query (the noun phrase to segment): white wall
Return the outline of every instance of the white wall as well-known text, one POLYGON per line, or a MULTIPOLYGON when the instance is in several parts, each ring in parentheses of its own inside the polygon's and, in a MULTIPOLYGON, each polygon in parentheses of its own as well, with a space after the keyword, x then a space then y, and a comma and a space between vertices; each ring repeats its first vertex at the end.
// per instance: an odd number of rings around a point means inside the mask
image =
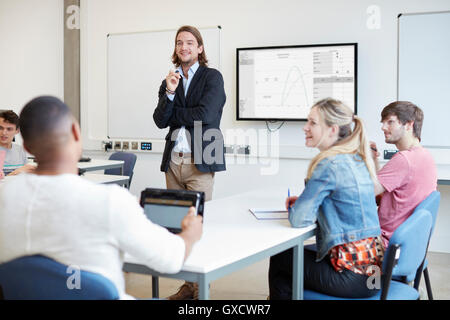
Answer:
MULTIPOLYGON (((340 1, 328 0, 314 1, 310 0, 246 1, 235 0, 221 1, 196 0, 187 2, 182 0, 164 2, 143 0, 121 1, 100 0, 90 1, 82 0, 81 54, 82 76, 82 124, 87 149, 100 149, 100 140, 106 139, 107 127, 107 93, 106 60, 107 56, 106 37, 107 33, 176 29, 183 24, 191 24, 201 27, 222 25, 222 69, 227 97, 221 126, 224 131, 230 128, 265 128, 265 124, 260 122, 235 122, 236 80, 235 51, 237 47, 349 42, 358 42, 358 113, 364 118, 371 137, 383 148, 393 148, 385 146, 381 132, 379 122, 381 109, 396 98, 397 44, 397 17, 398 13, 446 10, 450 9, 448 0, 421 1, 399 0, 395 1, 349 0, 340 1), (380 29, 369 29, 367 25, 373 16, 367 9, 372 5, 377 5, 380 11, 380 29)), ((279 132, 282 145, 292 146, 301 154, 304 144, 300 131, 303 123, 285 123, 279 132)), ((158 88, 153 88, 156 106, 158 88)))
MULTIPOLYGON (((0 0, 0 109, 12 109, 18 114, 26 102, 38 95, 48 94, 63 98, 64 94, 63 71, 63 1, 57 0, 41 0, 37 1, 21 0, 0 0)), ((21 137, 17 136, 17 141, 21 142, 21 137)))
POLYGON ((438 185, 438 190, 441 194, 441 200, 437 218, 434 231, 430 242, 429 249, 430 251, 441 252, 445 252, 450 253, 450 233, 449 229, 450 223, 450 186, 446 185, 438 185))

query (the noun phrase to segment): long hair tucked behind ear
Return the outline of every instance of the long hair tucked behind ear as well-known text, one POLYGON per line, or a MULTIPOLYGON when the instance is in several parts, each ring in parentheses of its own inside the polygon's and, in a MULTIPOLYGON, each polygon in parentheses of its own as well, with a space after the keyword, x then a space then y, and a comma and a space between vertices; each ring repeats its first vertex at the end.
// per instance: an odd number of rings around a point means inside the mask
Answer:
POLYGON ((178 67, 181 65, 181 61, 178 56, 176 52, 177 40, 179 33, 184 32, 188 32, 192 34, 196 39, 199 47, 203 45, 203 50, 198 56, 198 61, 200 65, 207 66, 208 64, 208 60, 206 56, 203 40, 200 31, 196 28, 192 26, 185 25, 185 26, 180 27, 177 31, 175 38, 175 45, 174 50, 172 56, 172 61, 175 66, 178 67))
POLYGON ((327 98, 316 103, 312 108, 317 108, 320 116, 324 121, 327 126, 337 125, 339 128, 338 140, 333 146, 321 152, 312 159, 308 168, 307 179, 310 179, 314 170, 320 161, 328 157, 334 156, 338 154, 359 154, 365 163, 373 181, 377 180, 375 166, 370 151, 369 142, 366 137, 366 131, 362 119, 354 115, 350 108, 338 100, 327 98), (354 129, 351 128, 354 121, 354 129))

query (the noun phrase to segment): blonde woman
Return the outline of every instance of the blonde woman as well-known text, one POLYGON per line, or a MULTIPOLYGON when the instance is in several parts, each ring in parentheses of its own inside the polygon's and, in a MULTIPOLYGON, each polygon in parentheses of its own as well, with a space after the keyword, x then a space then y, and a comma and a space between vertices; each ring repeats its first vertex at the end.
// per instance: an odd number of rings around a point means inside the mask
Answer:
MULTIPOLYGON (((304 129, 306 146, 318 148, 320 152, 311 162, 308 169, 305 189, 299 197, 294 196, 286 199, 286 206, 289 211, 289 221, 293 227, 304 227, 317 222, 318 228, 316 239, 317 251, 304 250, 304 288, 335 296, 354 298, 371 296, 377 293, 377 289, 367 285, 369 276, 375 271, 375 267, 380 268, 384 251, 380 237, 381 232, 375 203, 374 184, 376 180, 376 172, 362 120, 340 101, 328 98, 318 102, 312 107, 304 129)), ((271 257, 269 271, 270 299, 292 299, 292 249, 271 257)))

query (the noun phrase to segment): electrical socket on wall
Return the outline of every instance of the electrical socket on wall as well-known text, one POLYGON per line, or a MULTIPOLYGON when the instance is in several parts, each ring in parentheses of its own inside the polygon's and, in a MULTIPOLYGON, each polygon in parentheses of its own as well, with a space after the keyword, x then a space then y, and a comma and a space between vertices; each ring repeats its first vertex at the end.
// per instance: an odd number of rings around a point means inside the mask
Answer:
POLYGON ((153 147, 152 142, 146 141, 130 141, 124 140, 126 141, 120 140, 122 141, 117 141, 109 142, 109 144, 105 141, 101 142, 104 144, 105 151, 107 151, 109 147, 109 149, 113 149, 115 151, 138 151, 151 152, 153 151, 153 147))
POLYGON ((250 155, 250 151, 251 149, 249 145, 226 145, 225 144, 224 149, 225 154, 239 154, 250 155))
POLYGON ((243 154, 248 155, 250 154, 250 146, 248 145, 244 145, 242 146, 238 146, 236 151, 238 151, 235 153, 239 154, 243 154))
POLYGON ((397 150, 384 150, 384 158, 385 160, 389 160, 399 151, 397 150))

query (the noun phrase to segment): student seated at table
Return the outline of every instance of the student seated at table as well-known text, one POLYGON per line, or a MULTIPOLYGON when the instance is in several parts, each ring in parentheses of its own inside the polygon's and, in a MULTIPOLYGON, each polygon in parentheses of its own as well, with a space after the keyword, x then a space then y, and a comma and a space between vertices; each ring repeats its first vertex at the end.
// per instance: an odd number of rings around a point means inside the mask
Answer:
MULTIPOLYGON (((382 130, 385 136, 385 143, 394 144, 399 151, 380 169, 378 162, 378 152, 373 150, 372 154, 377 171, 378 184, 375 185, 375 193, 382 195, 378 211, 384 246, 387 247, 390 239, 395 230, 410 216, 418 204, 430 195, 437 187, 437 169, 432 156, 420 143, 422 126, 424 118, 423 112, 419 107, 408 101, 395 101, 386 106, 381 113, 382 130)), ((376 143, 372 142, 371 147, 377 151, 376 143)))
MULTIPOLYGON (((304 250, 304 288, 339 297, 367 297, 376 294, 378 290, 369 288, 367 281, 372 272, 380 271, 384 251, 380 235, 381 234, 374 194, 375 168, 371 155, 362 120, 340 101, 328 98, 317 102, 311 109, 304 129, 306 146, 319 148, 320 152, 309 164, 304 190, 299 197, 295 196, 286 198, 286 206, 289 211, 289 221, 293 227, 305 227, 317 222, 318 226, 316 238, 317 251, 304 250)), ((291 249, 270 258, 269 277, 270 299, 292 299, 292 249, 291 249)))
POLYGON ((15 175, 24 172, 30 172, 34 170, 35 166, 31 164, 27 164, 27 155, 23 147, 13 142, 15 135, 19 133, 19 116, 12 110, 0 112, 0 150, 5 150, 6 152, 3 171, 4 171, 5 175, 15 175))
POLYGON ((55 97, 44 96, 33 99, 25 106, 20 115, 21 132, 26 150, 35 156, 38 164, 34 173, 24 173, 6 181, 0 187, 0 264, 22 256, 42 254, 64 264, 76 266, 83 270, 99 273, 112 281, 116 286, 121 298, 132 298, 125 293, 125 283, 122 271, 125 252, 131 255, 154 270, 166 273, 175 273, 180 270, 194 243, 200 239, 202 232, 202 217, 195 215, 195 209, 191 207, 182 222, 182 233, 175 235, 147 219, 136 198, 125 189, 115 185, 100 185, 85 180, 77 175, 78 171, 77 165, 82 149, 80 130, 79 126, 66 105, 55 97))

